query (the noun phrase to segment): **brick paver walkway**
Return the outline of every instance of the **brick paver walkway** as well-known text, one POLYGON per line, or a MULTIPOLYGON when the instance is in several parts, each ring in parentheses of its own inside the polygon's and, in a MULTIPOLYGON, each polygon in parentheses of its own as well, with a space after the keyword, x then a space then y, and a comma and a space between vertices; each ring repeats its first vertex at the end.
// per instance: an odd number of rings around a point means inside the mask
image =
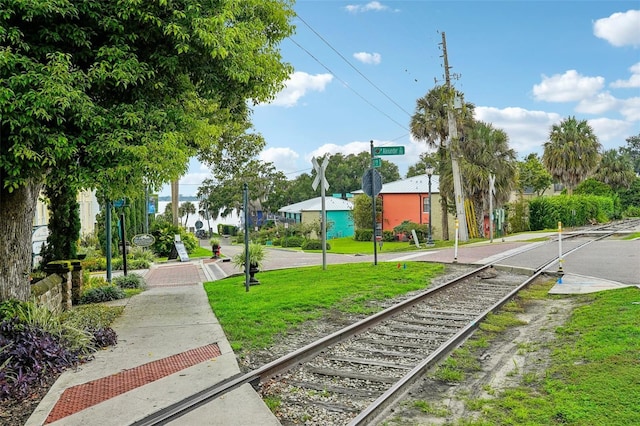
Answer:
POLYGON ((214 343, 190 350, 152 362, 102 378, 68 388, 64 391, 48 416, 45 424, 51 423, 112 398, 200 363, 219 356, 221 352, 217 344, 214 343))
POLYGON ((185 263, 183 264, 179 264, 167 266, 159 266, 150 270, 145 277, 145 281, 149 287, 168 286, 172 286, 193 285, 207 281, 206 277, 197 264, 189 263, 185 263))

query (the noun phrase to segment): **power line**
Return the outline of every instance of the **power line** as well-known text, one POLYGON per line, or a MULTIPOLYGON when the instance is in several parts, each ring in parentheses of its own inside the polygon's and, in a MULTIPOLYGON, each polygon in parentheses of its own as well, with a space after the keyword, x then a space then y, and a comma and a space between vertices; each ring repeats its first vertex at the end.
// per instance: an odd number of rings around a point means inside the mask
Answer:
POLYGON ((354 89, 346 82, 343 80, 327 66, 323 63, 306 49, 293 39, 290 40, 317 62, 339 81, 344 85, 356 95, 373 108, 385 116, 396 124, 403 129, 408 130, 405 126, 394 119, 371 102, 368 100, 354 89))
POLYGON ((400 105, 375 84, 356 67, 343 55, 335 48, 321 35, 303 19, 300 15, 296 13, 296 16, 321 40, 355 71, 370 84, 379 92, 402 111, 411 117, 411 113, 407 111, 400 105))

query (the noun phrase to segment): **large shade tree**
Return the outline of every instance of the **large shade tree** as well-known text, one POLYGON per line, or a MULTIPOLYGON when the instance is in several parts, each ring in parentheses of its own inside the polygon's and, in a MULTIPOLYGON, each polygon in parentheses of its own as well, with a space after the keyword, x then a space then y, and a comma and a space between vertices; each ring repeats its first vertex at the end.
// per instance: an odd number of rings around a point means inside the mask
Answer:
POLYGON ((439 164, 439 160, 437 152, 425 152, 419 155, 419 159, 416 163, 409 166, 406 174, 406 178, 427 174, 426 173, 427 164, 434 168, 434 170, 440 170, 439 164))
POLYGON ((0 299, 29 297, 28 276, 31 264, 31 228, 36 202, 44 184, 59 185, 59 189, 73 192, 80 188, 95 188, 103 198, 112 200, 138 191, 148 183, 153 189, 183 173, 191 156, 206 153, 227 167, 245 162, 255 154, 256 146, 251 144, 253 136, 244 136, 250 113, 247 101, 255 103, 268 101, 280 90, 292 67, 282 63, 278 43, 291 34, 292 3, 287 0, 247 0, 240 2, 202 2, 195 0, 175 2, 35 0, 29 1, 3 1, 0 22, 0 234, 0 299), (62 168, 75 176, 77 182, 49 180, 52 170, 62 168))
POLYGON ((559 123, 552 126, 548 141, 544 143, 544 151, 542 161, 547 169, 555 179, 565 185, 568 195, 572 194, 574 188, 594 171, 600 160, 600 153, 601 145, 593 130, 586 120, 577 120, 573 115, 559 123))
POLYGON ((544 192, 553 182, 553 178, 545 168, 540 159, 536 153, 531 153, 523 160, 525 161, 518 162, 518 177, 516 186, 520 193, 522 194, 529 191, 534 193, 538 196, 541 196, 544 192))
MULTIPOLYGON (((329 158, 325 176, 330 186, 330 191, 336 193, 347 193, 362 189, 362 178, 367 169, 371 168, 371 156, 370 152, 364 151, 357 154, 351 154, 345 155, 341 153, 329 154, 329 158)), ((383 183, 394 181, 400 178, 398 167, 392 162, 382 159, 380 168, 378 168, 382 178, 383 183)), ((312 177, 316 177, 315 169, 312 173, 312 177)), ((319 186, 316 191, 316 195, 320 193, 319 186)), ((319 162, 323 159, 318 159, 319 162)))
POLYGON ((286 197, 287 180, 283 173, 276 170, 274 164, 254 159, 241 168, 237 169, 232 175, 205 180, 198 190, 197 195, 200 200, 200 209, 207 209, 212 219, 229 216, 232 212, 241 213, 244 203, 243 196, 245 183, 248 190, 248 212, 250 216, 255 217, 258 211, 272 213, 282 206, 283 201, 286 197))
MULTIPOLYGON (((414 138, 425 142, 431 148, 437 148, 439 161, 437 173, 440 178, 440 197, 442 213, 442 240, 448 240, 448 204, 454 200, 453 184, 447 191, 442 188, 443 179, 447 179, 447 174, 451 176, 451 151, 458 153, 460 140, 451 141, 448 146, 449 135, 448 112, 451 107, 451 103, 454 98, 463 99, 463 93, 446 86, 438 85, 432 89, 423 97, 416 100, 416 108, 410 122, 411 133, 414 138)), ((463 129, 473 120, 474 105, 469 103, 463 103, 460 109, 454 113, 458 135, 464 135, 463 129)))

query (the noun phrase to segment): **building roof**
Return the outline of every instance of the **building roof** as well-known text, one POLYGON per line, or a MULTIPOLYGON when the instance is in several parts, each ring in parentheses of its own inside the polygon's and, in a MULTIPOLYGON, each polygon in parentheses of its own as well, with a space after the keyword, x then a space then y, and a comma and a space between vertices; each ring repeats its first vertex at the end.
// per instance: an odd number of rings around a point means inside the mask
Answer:
MULTIPOLYGON (((426 174, 416 176, 384 184, 384 182, 380 194, 426 194, 429 192, 428 183, 428 175, 426 174)), ((432 175, 431 180, 431 193, 439 193, 439 175, 432 175)), ((356 190, 352 193, 363 193, 363 190, 356 190)))
MULTIPOLYGON (((282 207, 277 211, 284 213, 300 213, 304 211, 322 211, 322 197, 317 197, 308 200, 282 207)), ((326 196, 325 199, 325 211, 345 211, 353 209, 353 202, 334 197, 326 196)))

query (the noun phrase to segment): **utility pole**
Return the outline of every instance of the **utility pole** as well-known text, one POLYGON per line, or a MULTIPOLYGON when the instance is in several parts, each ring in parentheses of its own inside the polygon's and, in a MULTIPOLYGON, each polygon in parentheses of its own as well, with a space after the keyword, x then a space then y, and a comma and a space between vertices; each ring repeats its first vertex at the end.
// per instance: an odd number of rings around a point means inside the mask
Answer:
POLYGON ((446 43, 445 32, 442 32, 442 41, 445 76, 446 86, 450 94, 450 97, 447 104, 447 113, 449 133, 446 145, 450 151, 451 157, 456 209, 456 213, 459 224, 459 239, 464 242, 469 241, 468 232, 462 183, 458 161, 458 149, 455 142, 458 138, 456 120, 454 114, 454 110, 456 105, 455 93, 451 87, 450 77, 446 43))

